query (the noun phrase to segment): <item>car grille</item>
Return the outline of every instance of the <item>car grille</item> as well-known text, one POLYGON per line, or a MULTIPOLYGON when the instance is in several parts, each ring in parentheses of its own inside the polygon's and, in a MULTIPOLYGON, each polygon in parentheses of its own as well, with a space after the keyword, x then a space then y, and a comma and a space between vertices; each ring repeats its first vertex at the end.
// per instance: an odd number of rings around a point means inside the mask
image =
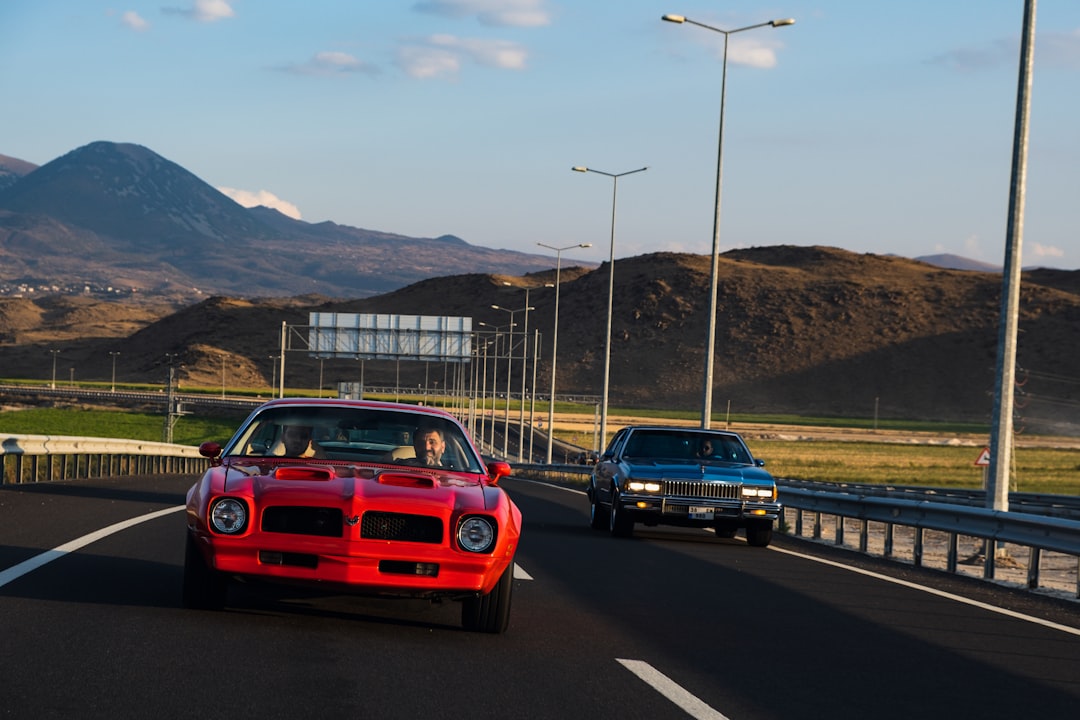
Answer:
POLYGON ((435 543, 441 543, 443 536, 443 521, 437 517, 372 511, 364 513, 361 522, 361 538, 400 541, 435 543))
POLYGON ((343 514, 340 509, 334 508, 299 506, 272 506, 264 509, 262 517, 262 531, 268 532, 331 537, 341 537, 343 533, 343 514))
POLYGON ((728 483, 693 481, 664 480, 662 484, 662 493, 667 496, 714 499, 737 500, 741 498, 741 485, 736 483, 728 483))

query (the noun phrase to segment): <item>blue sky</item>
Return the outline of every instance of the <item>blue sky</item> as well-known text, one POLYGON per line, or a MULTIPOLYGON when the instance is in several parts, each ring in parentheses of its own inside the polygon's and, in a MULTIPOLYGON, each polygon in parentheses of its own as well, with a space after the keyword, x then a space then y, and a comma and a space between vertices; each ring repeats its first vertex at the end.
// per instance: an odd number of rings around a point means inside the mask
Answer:
MULTIPOLYGON (((245 204, 267 204, 310 222, 326 221, 419 237, 454 234, 475 245, 548 254, 537 242, 558 246, 592 242, 592 249, 567 252, 563 260, 603 261, 609 253, 613 181, 599 174, 571 172, 579 164, 614 174, 649 167, 618 182, 615 255, 622 258, 661 250, 707 254, 711 250, 723 35, 692 25, 661 22, 668 12, 727 30, 781 18, 796 18, 794 26, 758 28, 730 36, 725 121, 721 250, 779 244, 835 246, 853 251, 909 256, 951 253, 995 264, 1003 263, 1023 0, 790 0, 778 2, 679 0, 307 0, 3 0, 0 4, 0 153, 41 165, 97 139, 143 144, 245 204)), ((1044 0, 1038 5, 1023 264, 1078 269, 1080 261, 1080 1, 1044 0)))

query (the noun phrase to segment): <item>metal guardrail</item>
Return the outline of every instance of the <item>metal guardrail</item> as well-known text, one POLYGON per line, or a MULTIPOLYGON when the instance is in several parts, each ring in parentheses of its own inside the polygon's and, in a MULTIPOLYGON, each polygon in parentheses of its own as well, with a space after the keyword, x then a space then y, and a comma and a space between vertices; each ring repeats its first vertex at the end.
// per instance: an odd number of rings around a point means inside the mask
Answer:
POLYGON ((17 484, 70 479, 145 474, 198 474, 208 466, 208 460, 200 456, 197 447, 145 441, 85 437, 35 435, 11 435, 0 438, 0 457, 3 467, 3 484, 17 484))
MULTIPOLYGON (((839 491, 837 485, 821 487, 804 481, 791 481, 778 478, 779 500, 784 507, 795 510, 793 527, 786 528, 794 537, 803 537, 803 514, 808 511, 813 517, 812 539, 821 539, 822 515, 835 517, 835 545, 844 545, 844 518, 859 521, 858 551, 868 553, 871 522, 883 525, 884 541, 883 557, 893 559, 896 526, 913 528, 912 562, 917 566, 923 566, 925 530, 947 533, 946 570, 955 574, 958 569, 958 538, 969 537, 983 540, 986 548, 996 548, 983 553, 983 578, 994 580, 997 561, 996 546, 1006 543, 1027 547, 1029 551, 1026 584, 1031 591, 1040 588, 1041 555, 1044 550, 1072 556, 1080 566, 1080 520, 1069 517, 1055 517, 1062 507, 1074 508, 1076 499, 1066 496, 1037 495, 1037 500, 1025 504, 1023 494, 1011 494, 1018 496, 1024 511, 997 511, 973 505, 974 494, 966 493, 933 495, 930 488, 917 488, 922 496, 907 494, 912 488, 854 485, 839 491)), ((591 473, 590 466, 511 464, 514 472, 555 481, 577 480, 591 473)), ((1080 599, 1080 579, 1079 575, 1074 594, 1080 599)))

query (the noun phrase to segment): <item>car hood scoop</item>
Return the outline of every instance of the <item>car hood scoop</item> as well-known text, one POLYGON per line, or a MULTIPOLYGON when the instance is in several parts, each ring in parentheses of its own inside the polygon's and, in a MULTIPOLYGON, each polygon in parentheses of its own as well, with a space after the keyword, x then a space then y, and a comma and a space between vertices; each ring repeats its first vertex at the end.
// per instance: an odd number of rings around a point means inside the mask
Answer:
POLYGON ((275 469, 272 474, 274 479, 286 481, 328 481, 334 479, 337 475, 332 467, 300 466, 283 466, 275 469))
POLYGON ((384 472, 378 474, 376 478, 377 482, 383 485, 388 485, 402 487, 425 489, 434 489, 439 483, 432 476, 416 473, 390 473, 384 472))

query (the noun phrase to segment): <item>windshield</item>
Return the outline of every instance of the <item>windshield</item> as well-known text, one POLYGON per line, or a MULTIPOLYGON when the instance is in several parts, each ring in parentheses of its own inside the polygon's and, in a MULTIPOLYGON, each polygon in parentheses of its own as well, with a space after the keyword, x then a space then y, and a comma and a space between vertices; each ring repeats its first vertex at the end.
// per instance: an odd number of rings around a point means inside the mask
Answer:
POLYGON ((626 457, 637 458, 701 461, 722 461, 743 464, 752 464, 752 458, 748 450, 738 437, 728 434, 699 431, 646 430, 636 430, 629 436, 622 454, 626 457))
POLYGON ((470 472, 480 472, 481 464, 459 425, 445 418, 420 413, 382 409, 333 406, 308 406, 292 405, 268 408, 249 419, 224 450, 223 457, 251 456, 304 458, 358 462, 383 462, 414 465, 429 465, 470 472))

